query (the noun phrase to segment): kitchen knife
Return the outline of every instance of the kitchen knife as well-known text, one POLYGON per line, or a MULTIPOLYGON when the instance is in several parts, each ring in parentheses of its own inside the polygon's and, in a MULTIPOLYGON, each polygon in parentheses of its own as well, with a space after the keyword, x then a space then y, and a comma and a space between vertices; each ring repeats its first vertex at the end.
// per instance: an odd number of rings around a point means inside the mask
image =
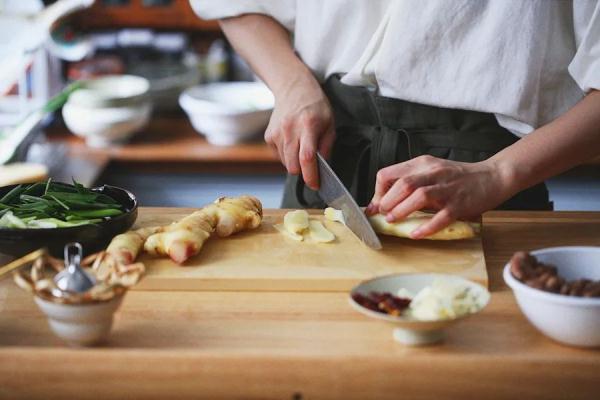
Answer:
POLYGON ((320 182, 320 187, 318 193, 322 200, 331 207, 341 210, 344 216, 346 224, 356 236, 371 248, 379 250, 382 246, 380 241, 364 213, 355 201, 326 161, 318 152, 317 158, 320 182))

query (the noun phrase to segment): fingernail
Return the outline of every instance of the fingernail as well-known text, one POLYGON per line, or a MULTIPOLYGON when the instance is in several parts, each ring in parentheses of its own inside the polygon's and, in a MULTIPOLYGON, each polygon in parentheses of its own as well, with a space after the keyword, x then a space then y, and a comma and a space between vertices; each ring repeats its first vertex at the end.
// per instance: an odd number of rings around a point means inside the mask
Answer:
POLYGON ((373 203, 369 203, 365 210, 367 215, 369 215, 373 214, 375 209, 375 205, 373 203))
POLYGON ((385 218, 387 222, 391 222, 390 223, 395 221, 395 218, 393 214, 389 213, 388 213, 385 218))

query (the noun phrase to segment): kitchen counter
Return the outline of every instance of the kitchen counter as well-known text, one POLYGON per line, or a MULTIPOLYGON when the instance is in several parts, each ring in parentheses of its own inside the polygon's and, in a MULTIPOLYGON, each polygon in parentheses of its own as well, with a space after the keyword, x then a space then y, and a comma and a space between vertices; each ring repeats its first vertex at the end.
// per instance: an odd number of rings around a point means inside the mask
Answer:
MULTIPOLYGON (((106 346, 89 349, 69 349, 53 336, 30 296, 8 280, 0 281, 0 398, 145 398, 285 398, 294 399, 327 398, 430 398, 434 399, 461 398, 588 399, 596 397, 600 390, 600 351, 579 349, 559 345, 537 332, 519 311, 512 294, 500 278, 503 265, 515 251, 562 245, 600 245, 600 213, 532 212, 490 212, 485 215, 482 235, 492 294, 491 303, 483 312, 452 327, 444 344, 432 347, 408 348, 393 342, 390 327, 370 320, 349 308, 346 293, 312 292, 195 292, 135 291, 128 294, 116 318, 112 334, 106 346)), ((140 213, 161 213, 160 209, 141 209, 140 213)))

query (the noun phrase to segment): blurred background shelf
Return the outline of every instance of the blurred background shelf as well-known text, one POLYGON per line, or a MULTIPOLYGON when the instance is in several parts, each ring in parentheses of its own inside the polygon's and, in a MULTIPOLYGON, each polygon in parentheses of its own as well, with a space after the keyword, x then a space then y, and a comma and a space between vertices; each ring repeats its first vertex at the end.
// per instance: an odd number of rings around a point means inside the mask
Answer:
POLYGON ((197 17, 191 7, 188 0, 97 0, 93 6, 78 17, 78 22, 81 27, 87 29, 107 29, 139 27, 161 29, 172 29, 220 33, 217 21, 206 21, 197 17))
POLYGON ((167 116, 154 116, 148 126, 128 143, 107 148, 89 148, 82 139, 71 134, 62 123, 58 122, 47 128, 47 141, 54 146, 67 146, 70 160, 79 160, 65 164, 59 174, 63 177, 72 176, 85 182, 92 176, 94 181, 128 188, 136 193, 143 206, 168 206, 195 207, 208 203, 221 196, 253 193, 260 197, 265 207, 276 208, 280 205, 285 177, 285 170, 269 147, 261 141, 222 147, 212 145, 196 132, 185 117, 177 115, 167 116))
POLYGON ((262 165, 261 169, 271 168, 274 173, 284 171, 277 158, 264 142, 258 141, 230 146, 215 146, 210 144, 194 130, 185 116, 174 115, 170 116, 154 116, 146 128, 135 136, 130 142, 119 146, 113 146, 105 148, 93 148, 86 146, 82 139, 71 134, 62 123, 55 124, 48 129, 48 137, 50 141, 67 143, 73 152, 81 154, 99 154, 108 156, 112 161, 126 163, 169 163, 227 164, 253 170, 254 165, 262 165))

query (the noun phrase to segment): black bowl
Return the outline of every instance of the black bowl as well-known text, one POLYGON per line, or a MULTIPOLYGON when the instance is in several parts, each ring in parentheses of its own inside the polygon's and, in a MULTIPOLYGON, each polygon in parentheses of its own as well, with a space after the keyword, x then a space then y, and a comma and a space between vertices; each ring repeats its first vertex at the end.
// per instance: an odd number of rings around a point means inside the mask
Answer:
MULTIPOLYGON (((124 207, 125 211, 123 214, 110 218, 96 224, 85 225, 65 228, 30 228, 26 229, 10 228, 0 228, 0 253, 15 256, 21 256, 37 249, 44 247, 48 248, 51 254, 62 258, 64 245, 70 242, 79 242, 82 246, 85 255, 104 249, 116 234, 127 231, 135 222, 138 212, 138 201, 132 193, 124 189, 108 185, 104 185, 91 190, 108 195, 124 207)), ((17 185, 11 185, 0 188, 0 197, 1 197, 17 185)))

